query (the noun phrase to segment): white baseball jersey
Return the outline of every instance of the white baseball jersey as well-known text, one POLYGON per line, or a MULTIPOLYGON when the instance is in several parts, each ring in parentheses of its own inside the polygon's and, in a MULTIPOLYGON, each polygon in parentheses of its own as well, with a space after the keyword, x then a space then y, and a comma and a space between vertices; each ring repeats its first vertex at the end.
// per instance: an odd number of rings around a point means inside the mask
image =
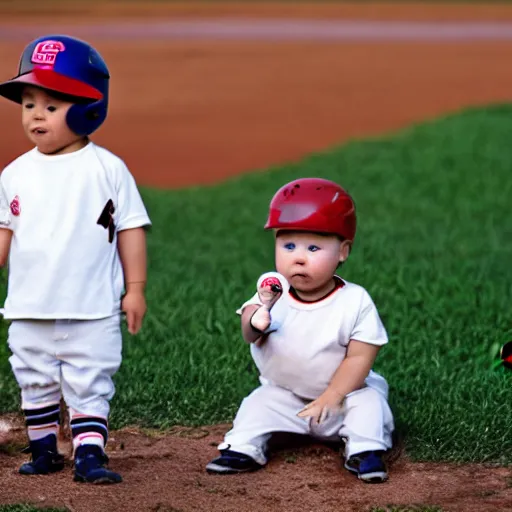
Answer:
MULTIPOLYGON (((262 382, 266 382, 288 389, 298 396, 307 399, 316 399, 328 386, 335 372, 345 357, 349 341, 354 340, 381 346, 388 342, 387 334, 371 297, 363 287, 346 281, 336 276, 337 286, 334 291, 319 301, 311 302, 303 302, 291 291, 281 297, 274 307, 278 305, 281 316, 279 329, 268 334, 262 345, 251 343, 251 353, 260 373, 262 382)), ((367 385, 377 389, 387 396, 387 382, 372 370, 366 380, 367 385)), ((244 308, 251 304, 262 304, 257 293, 236 312, 240 315, 244 308)))
POLYGON ((151 225, 150 221, 133 177, 122 160, 107 150, 90 142, 87 146, 77 152, 53 156, 44 155, 35 148, 19 157, 5 168, 0 177, 0 226, 13 231, 9 260, 8 293, 2 313, 6 319, 68 319, 87 320, 104 318, 118 313, 124 285, 124 277, 117 249, 117 231, 151 225))

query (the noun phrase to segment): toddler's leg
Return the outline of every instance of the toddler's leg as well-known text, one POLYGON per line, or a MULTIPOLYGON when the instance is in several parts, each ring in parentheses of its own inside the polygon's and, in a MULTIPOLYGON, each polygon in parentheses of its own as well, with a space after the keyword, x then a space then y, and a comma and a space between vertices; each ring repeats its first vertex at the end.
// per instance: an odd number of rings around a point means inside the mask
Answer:
POLYGON ((22 406, 26 419, 27 433, 30 443, 31 461, 22 465, 19 471, 23 474, 46 474, 64 469, 64 458, 57 452, 57 438, 59 429, 60 407, 60 363, 55 357, 55 333, 53 329, 54 323, 49 321, 13 321, 9 329, 8 342, 13 355, 9 359, 16 379, 21 388, 22 406))
POLYGON ((273 432, 286 432, 302 434, 308 434, 308 423, 302 419, 295 416, 304 405, 304 401, 285 389, 267 384, 264 384, 255 390, 247 397, 243 401, 233 423, 233 427, 226 435, 223 443, 218 446, 221 456, 210 462, 207 466, 208 472, 225 473, 235 473, 257 469, 268 463, 266 452, 268 440, 273 432))
POLYGON ((387 478, 387 471, 381 455, 392 446, 393 417, 384 394, 371 387, 367 387, 352 393, 347 396, 339 413, 330 415, 326 421, 319 425, 312 424, 312 435, 325 440, 335 440, 341 438, 345 439, 345 468, 355 474, 363 481, 373 483, 384 482, 387 478))
POLYGON ((383 453, 392 447, 392 432, 394 428, 393 417, 385 396, 375 389, 368 387, 353 393, 346 397, 344 421, 340 431, 340 436, 345 439, 345 468, 356 475, 363 481, 369 483, 380 483, 386 481, 388 477, 386 466, 382 458, 383 453))
POLYGON ((338 434, 346 441, 345 448, 345 455, 347 459, 362 452, 371 451, 382 451, 389 450, 392 446, 392 433, 394 429, 393 416, 386 399, 382 393, 370 387, 366 387, 350 394, 346 397, 343 409, 344 415, 343 424, 338 434))
POLYGON ((108 437, 109 400, 114 396, 115 390, 112 377, 121 365, 121 355, 122 341, 120 325, 120 316, 116 316, 98 320, 64 322, 61 327, 68 333, 68 342, 59 355, 62 360, 62 387, 64 398, 70 409, 70 419, 75 457, 75 480, 93 483, 117 483, 122 481, 121 476, 106 468, 108 459, 105 453, 105 447, 108 437))

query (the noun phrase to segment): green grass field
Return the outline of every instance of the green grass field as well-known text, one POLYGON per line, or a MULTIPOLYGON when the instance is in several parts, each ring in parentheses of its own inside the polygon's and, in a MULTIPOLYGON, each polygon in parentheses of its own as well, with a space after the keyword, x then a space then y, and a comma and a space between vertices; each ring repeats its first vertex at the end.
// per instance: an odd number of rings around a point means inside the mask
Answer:
MULTIPOLYGON (((418 460, 512 462, 512 410, 510 400, 512 372, 492 368, 493 358, 500 344, 512 338, 510 310, 512 295, 512 221, 510 214, 512 191, 512 106, 499 106, 487 109, 473 110, 374 140, 357 141, 308 158, 297 164, 247 175, 216 186, 169 191, 142 190, 155 227, 149 237, 150 267, 147 297, 149 310, 143 331, 137 337, 125 336, 124 363, 116 378, 118 392, 112 403, 111 427, 118 428, 130 424, 160 428, 231 421, 242 398, 257 385, 257 375, 246 344, 241 339, 236 308, 254 292, 256 279, 262 272, 273 269, 273 238, 263 228, 270 198, 281 184, 301 176, 317 176, 333 179, 344 185, 356 199, 359 227, 354 249, 341 275, 369 289, 390 335, 390 342, 380 353, 375 368, 390 382, 390 402, 408 454, 418 460)), ((19 392, 10 370, 6 343, 0 347, 0 412, 19 410, 19 392)), ((5 322, 1 334, 5 340, 5 322)))

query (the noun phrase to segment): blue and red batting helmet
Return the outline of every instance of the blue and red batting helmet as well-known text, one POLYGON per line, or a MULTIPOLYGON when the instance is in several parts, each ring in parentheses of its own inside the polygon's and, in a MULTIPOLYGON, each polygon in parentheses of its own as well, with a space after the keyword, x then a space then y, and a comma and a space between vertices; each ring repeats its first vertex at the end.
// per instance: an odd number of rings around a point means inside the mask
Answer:
POLYGON ((75 98, 77 102, 69 109, 66 120, 70 129, 79 135, 88 135, 95 131, 106 119, 108 104, 109 72, 105 62, 99 53, 88 43, 66 35, 49 35, 38 38, 27 45, 22 54, 19 65, 18 75, 10 80, 0 84, 0 95, 20 104, 24 85, 31 85, 75 98))
POLYGON ((283 229, 316 232, 320 233, 335 234, 344 239, 353 241, 356 233, 356 214, 354 202, 349 194, 340 186, 334 182, 319 178, 301 178, 286 184, 277 191, 271 201, 268 218, 264 229, 283 229))

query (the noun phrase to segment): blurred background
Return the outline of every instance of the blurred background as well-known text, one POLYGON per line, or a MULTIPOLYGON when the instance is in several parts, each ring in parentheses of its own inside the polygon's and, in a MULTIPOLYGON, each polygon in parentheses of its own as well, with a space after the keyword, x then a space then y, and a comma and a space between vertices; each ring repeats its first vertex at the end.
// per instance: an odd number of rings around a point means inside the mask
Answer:
MULTIPOLYGON (((257 2, 87 1, 46 1, 4 0, 0 2, 0 80, 15 76, 19 56, 29 40, 47 33, 64 33, 87 39, 101 52, 110 67, 112 79, 109 119, 93 138, 124 158, 140 184, 171 188, 215 182, 245 172, 296 160, 302 156, 352 138, 375 135, 465 107, 509 100, 512 89, 512 69, 508 63, 512 50, 512 8, 508 3, 384 2, 257 2)), ((19 108, 2 100, 0 110, 3 129, 0 156, 1 167, 29 148, 19 124, 19 108)))

